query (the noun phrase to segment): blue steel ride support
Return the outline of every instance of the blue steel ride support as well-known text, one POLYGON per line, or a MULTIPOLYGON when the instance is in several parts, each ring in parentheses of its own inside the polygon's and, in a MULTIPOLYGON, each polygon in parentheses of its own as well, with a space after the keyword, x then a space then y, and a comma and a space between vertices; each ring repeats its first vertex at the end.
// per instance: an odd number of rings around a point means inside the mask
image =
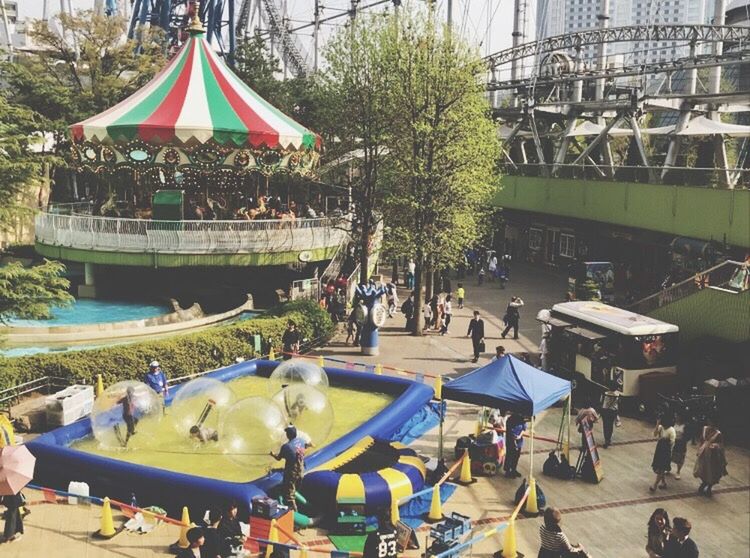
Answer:
POLYGON ((377 356, 379 354, 378 339, 378 329, 371 318, 373 308, 380 298, 387 293, 384 286, 376 286, 372 280, 369 284, 361 283, 355 289, 354 305, 360 301, 368 308, 368 315, 361 327, 360 341, 361 353, 365 355, 377 356))

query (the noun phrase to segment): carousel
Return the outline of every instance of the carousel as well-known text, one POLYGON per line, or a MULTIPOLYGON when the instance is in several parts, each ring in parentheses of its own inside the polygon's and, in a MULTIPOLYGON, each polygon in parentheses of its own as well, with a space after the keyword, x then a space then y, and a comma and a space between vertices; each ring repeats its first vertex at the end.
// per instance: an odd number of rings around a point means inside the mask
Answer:
POLYGON ((86 184, 88 200, 52 204, 36 218, 36 249, 43 256, 86 264, 86 283, 93 279, 93 265, 160 267, 213 266, 264 266, 330 260, 347 239, 347 200, 333 196, 314 181, 303 179, 314 174, 321 147, 321 138, 274 107, 241 81, 207 43, 200 21, 195 17, 189 29, 190 38, 161 72, 135 94, 102 113, 71 126, 72 150, 79 185, 86 184))

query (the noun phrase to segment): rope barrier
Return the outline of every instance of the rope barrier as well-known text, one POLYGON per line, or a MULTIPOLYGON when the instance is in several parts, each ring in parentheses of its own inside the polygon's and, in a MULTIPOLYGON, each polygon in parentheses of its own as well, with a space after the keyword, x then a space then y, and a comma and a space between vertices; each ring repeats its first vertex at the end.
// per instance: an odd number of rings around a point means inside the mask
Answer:
MULTIPOLYGON (((374 365, 349 361, 328 356, 322 355, 305 354, 289 352, 282 352, 281 354, 293 357, 316 359, 322 358, 327 361, 343 364, 348 367, 360 366, 365 368, 365 369, 374 367, 374 365)), ((399 374, 412 375, 417 377, 430 378, 434 379, 438 377, 438 375, 415 371, 387 365, 381 364, 382 370, 390 370, 399 374)))

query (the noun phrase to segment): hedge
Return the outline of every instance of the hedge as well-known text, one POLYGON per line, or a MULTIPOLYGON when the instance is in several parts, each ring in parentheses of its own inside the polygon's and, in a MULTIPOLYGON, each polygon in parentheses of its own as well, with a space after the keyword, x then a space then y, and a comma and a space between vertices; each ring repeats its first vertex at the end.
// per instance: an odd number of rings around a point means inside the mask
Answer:
POLYGON ((184 376, 232 364, 237 357, 250 358, 265 355, 272 344, 278 354, 283 333, 289 320, 294 320, 304 339, 316 344, 327 341, 333 334, 334 326, 327 312, 311 301, 301 300, 286 303, 258 317, 228 325, 214 327, 203 331, 160 339, 89 350, 60 353, 49 353, 13 358, 0 358, 0 390, 45 376, 61 377, 72 383, 93 383, 97 374, 102 374, 105 385, 121 380, 142 377, 150 361, 157 359, 169 377, 184 376), (263 355, 255 355, 252 337, 260 333, 263 355))

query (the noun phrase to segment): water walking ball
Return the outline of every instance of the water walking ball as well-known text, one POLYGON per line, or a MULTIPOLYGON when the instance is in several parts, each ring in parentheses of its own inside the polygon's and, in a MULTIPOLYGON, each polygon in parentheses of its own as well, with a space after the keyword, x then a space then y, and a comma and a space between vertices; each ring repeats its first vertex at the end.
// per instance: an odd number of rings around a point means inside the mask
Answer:
POLYGON ((266 460, 270 451, 277 452, 286 439, 284 432, 286 425, 286 418, 283 412, 274 402, 267 398, 258 396, 254 396, 239 400, 227 410, 220 419, 219 428, 219 442, 222 452, 228 456, 232 461, 241 466, 254 466, 261 460, 266 460))
POLYGON ((163 416, 163 403, 161 397, 152 389, 144 383, 132 380, 117 382, 110 386, 95 400, 91 415, 91 423, 93 435, 102 447, 109 449, 135 449, 145 447, 153 442, 151 434, 163 416))
POLYGON ((213 378, 203 377, 194 379, 181 386, 175 395, 168 409, 168 417, 178 434, 188 436, 193 426, 206 427, 214 430, 218 430, 220 418, 236 401, 236 397, 231 388, 224 383, 213 378))
POLYGON ((287 386, 274 395, 273 400, 284 412, 288 422, 296 426, 301 437, 309 437, 308 441, 317 446, 322 445, 327 439, 332 429, 334 418, 334 411, 327 394, 314 387, 298 383, 287 386))
POLYGON ((277 366, 269 377, 269 395, 275 395, 280 390, 289 385, 296 384, 305 384, 316 388, 322 391, 327 391, 329 384, 328 377, 325 371, 319 366, 309 360, 303 359, 291 359, 277 366))

